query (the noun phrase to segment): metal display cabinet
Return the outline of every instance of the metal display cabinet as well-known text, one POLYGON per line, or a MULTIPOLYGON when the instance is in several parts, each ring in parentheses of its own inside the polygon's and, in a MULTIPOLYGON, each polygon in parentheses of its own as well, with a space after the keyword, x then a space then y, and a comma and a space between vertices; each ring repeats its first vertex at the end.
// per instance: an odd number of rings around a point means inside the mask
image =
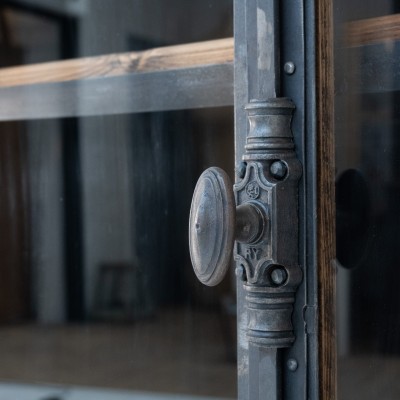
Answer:
POLYGON ((236 266, 238 298, 238 370, 240 399, 300 399, 335 398, 334 285, 334 268, 331 263, 334 257, 332 126, 331 92, 332 82, 331 52, 326 46, 330 39, 330 5, 325 2, 249 1, 235 1, 235 110, 236 168, 235 199, 222 171, 211 169, 206 171, 199 180, 192 203, 190 238, 192 260, 199 279, 206 284, 215 285, 230 265, 225 252, 231 252, 235 239, 234 256, 236 266))
POLYGON ((0 75, 0 121, 70 117, 123 113, 146 112, 231 105, 235 106, 235 183, 231 184, 222 170, 210 169, 202 177, 195 192, 191 220, 191 250, 197 275, 205 284, 216 285, 230 267, 230 257, 233 250, 237 277, 238 355, 238 399, 243 400, 311 400, 336 398, 335 326, 334 207, 332 3, 324 0, 234 0, 234 38, 162 48, 155 52, 129 53, 4 69, 0 75), (182 53, 186 55, 184 66, 181 60, 182 53))

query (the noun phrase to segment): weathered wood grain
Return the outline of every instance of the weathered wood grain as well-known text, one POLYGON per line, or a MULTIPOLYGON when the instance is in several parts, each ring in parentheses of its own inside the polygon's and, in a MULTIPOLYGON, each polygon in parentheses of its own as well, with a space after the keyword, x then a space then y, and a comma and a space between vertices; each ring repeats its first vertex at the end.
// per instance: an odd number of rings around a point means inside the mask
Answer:
POLYGON ((343 40, 346 45, 351 46, 358 46, 381 43, 387 41, 393 41, 400 40, 400 14, 394 14, 385 16, 354 21, 347 24, 344 30, 344 36, 343 40))
POLYGON ((0 121, 50 118, 73 117, 173 110, 182 109, 233 105, 233 38, 154 49, 138 53, 130 53, 71 60, 10 68, 0 69, 0 121))
POLYGON ((75 59, 7 68, 0 69, 0 87, 5 87, 49 83, 54 83, 120 76, 129 74, 192 68, 201 66, 233 63, 233 38, 157 48, 140 52, 133 52, 75 59))
POLYGON ((333 21, 332 0, 318 0, 316 4, 316 57, 317 63, 316 68, 317 76, 316 81, 317 101, 317 219, 318 280, 319 342, 319 395, 321 400, 337 400, 337 394, 336 330, 336 319, 335 315, 336 303, 336 274, 334 265, 335 253, 335 196, 334 192, 335 172, 334 141, 334 90, 333 67, 333 21))

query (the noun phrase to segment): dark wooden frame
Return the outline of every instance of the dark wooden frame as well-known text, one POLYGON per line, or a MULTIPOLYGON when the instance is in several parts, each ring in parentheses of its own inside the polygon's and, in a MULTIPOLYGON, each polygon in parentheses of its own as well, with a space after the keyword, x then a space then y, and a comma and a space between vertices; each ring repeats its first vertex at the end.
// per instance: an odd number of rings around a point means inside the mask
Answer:
POLYGON ((333 0, 316 0, 316 58, 316 157, 317 179, 316 193, 317 205, 317 260, 318 282, 318 313, 319 395, 321 400, 337 399, 337 372, 336 349, 336 278, 335 255, 336 250, 335 239, 335 164, 334 141, 334 107, 333 52, 333 0))

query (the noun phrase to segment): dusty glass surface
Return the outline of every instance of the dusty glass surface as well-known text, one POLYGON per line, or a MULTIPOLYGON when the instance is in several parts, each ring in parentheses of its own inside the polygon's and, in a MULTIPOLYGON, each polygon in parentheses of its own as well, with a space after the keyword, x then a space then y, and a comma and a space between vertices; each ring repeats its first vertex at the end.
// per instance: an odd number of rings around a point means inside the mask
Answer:
POLYGON ((2 20, 1 27, 2 44, 9 44, 22 50, 23 57, 8 61, 9 65, 27 64, 62 59, 139 50, 155 47, 195 42, 229 37, 233 35, 233 11, 232 0, 167 0, 120 0, 116 1, 106 0, 6 0, 1 7, 2 20))
POLYGON ((338 270, 337 292, 339 364, 338 368, 339 400, 394 400, 400 398, 400 298, 398 294, 399 268, 400 176, 399 165, 400 143, 399 139, 400 117, 399 99, 400 79, 398 65, 400 50, 399 40, 400 12, 398 1, 357 1, 347 2, 340 0, 335 2, 335 110, 336 154, 337 246, 338 270))
MULTIPOLYGON (((215 165, 233 173, 233 107, 130 114, 79 117, 0 122, 0 218, 2 229, 0 244, 0 399, 94 399, 99 400, 236 397, 236 336, 234 278, 229 275, 218 288, 206 288, 197 281, 190 264, 187 234, 191 194, 202 169, 215 165)), ((232 1, 201 1, 67 0, 63 1, 7 1, 0 9, 1 18, 0 63, 3 67, 70 58, 139 50, 160 46, 228 37, 232 35, 232 1)))

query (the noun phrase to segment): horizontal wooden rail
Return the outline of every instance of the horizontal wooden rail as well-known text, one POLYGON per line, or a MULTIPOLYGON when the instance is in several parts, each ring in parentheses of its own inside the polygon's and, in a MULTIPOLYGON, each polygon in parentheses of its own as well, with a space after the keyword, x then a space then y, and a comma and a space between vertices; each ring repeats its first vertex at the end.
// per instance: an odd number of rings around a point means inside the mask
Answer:
POLYGON ((358 46, 381 43, 387 41, 393 41, 400 40, 400 14, 389 15, 380 17, 365 19, 348 23, 344 32, 345 37, 344 42, 349 46, 358 46))
POLYGON ((184 69, 206 65, 233 63, 233 38, 166 47, 157 48, 140 52, 133 52, 75 59, 69 60, 0 69, 0 87, 4 87, 45 83, 51 83, 87 79, 121 76, 126 74, 162 71, 176 69, 184 69))
POLYGON ((0 120, 51 118, 154 111, 233 105, 233 38, 218 40, 159 48, 138 52, 124 53, 0 69, 0 120))

